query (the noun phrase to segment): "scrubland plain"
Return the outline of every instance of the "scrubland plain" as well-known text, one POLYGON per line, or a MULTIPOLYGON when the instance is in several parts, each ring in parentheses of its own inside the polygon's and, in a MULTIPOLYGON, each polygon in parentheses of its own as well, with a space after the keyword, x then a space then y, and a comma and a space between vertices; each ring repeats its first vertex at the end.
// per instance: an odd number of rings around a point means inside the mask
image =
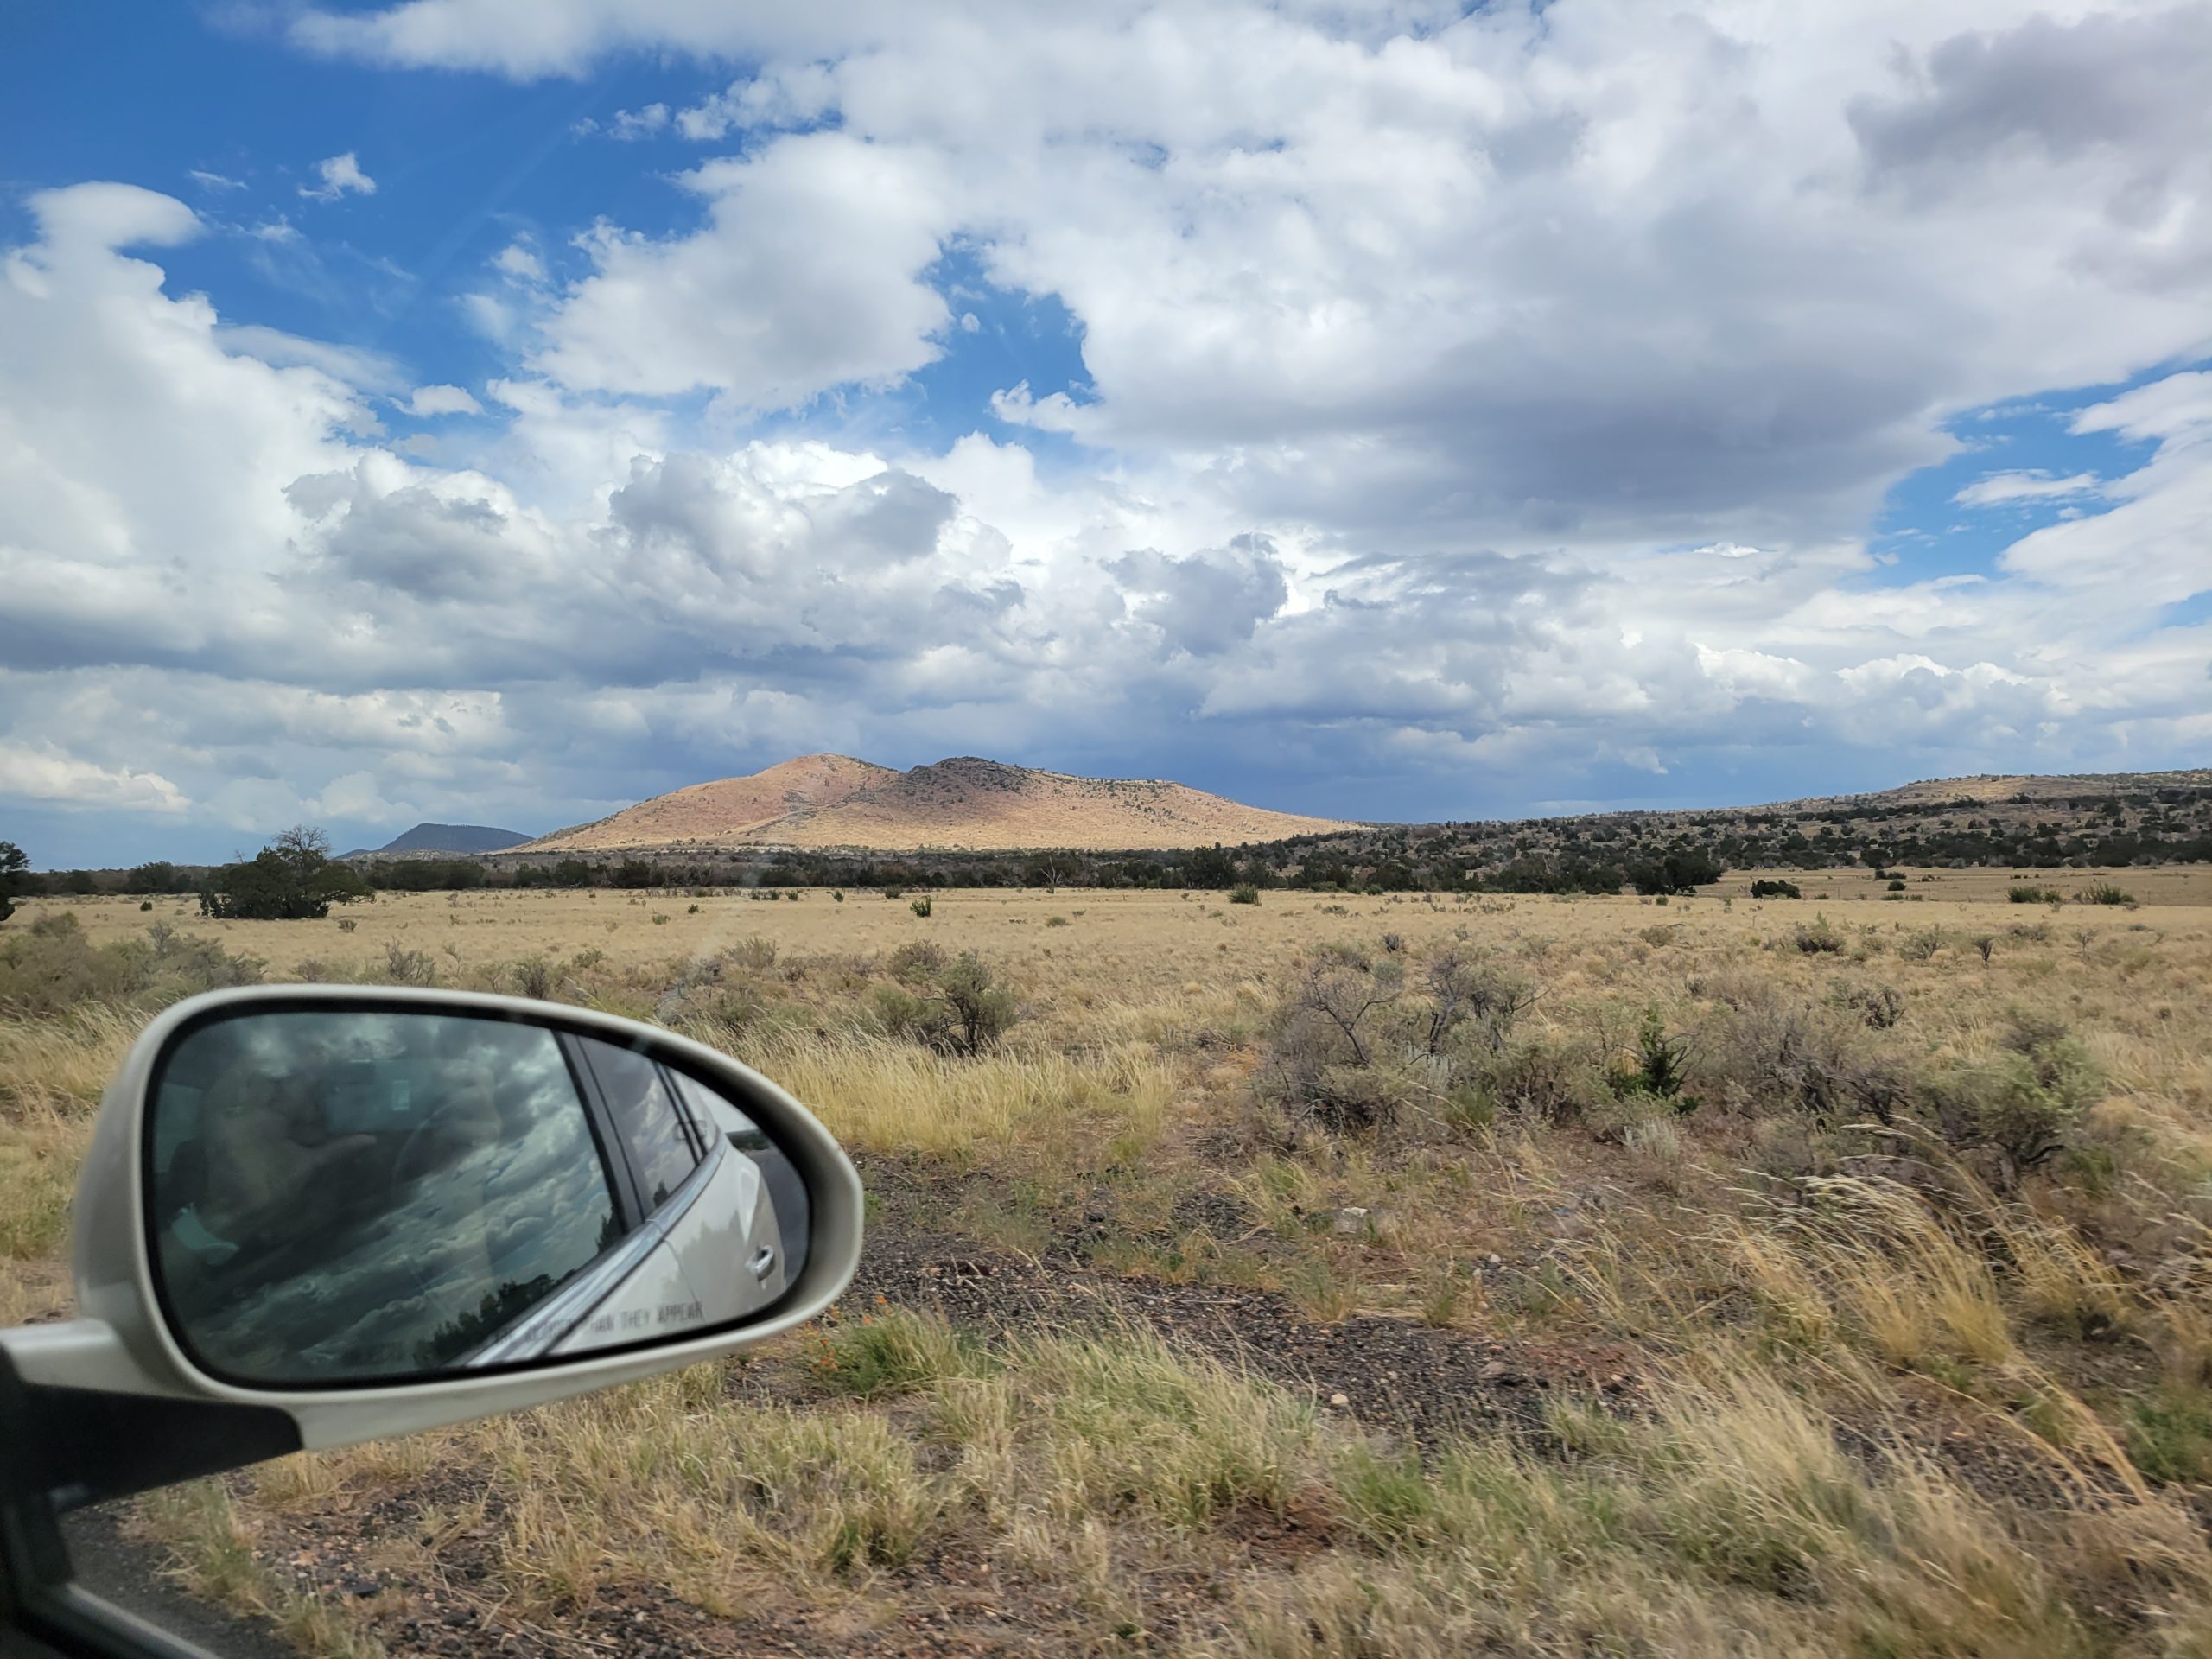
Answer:
POLYGON ((265 1467, 156 1497, 130 1521, 205 1595, 267 1615, 311 1651, 906 1651, 1330 1656, 1466 1653, 2212 1654, 2212 871, 2024 874, 2058 901, 2010 903, 2005 871, 1802 874, 1802 900, 1751 900, 1745 874, 1690 899, 1001 891, 901 894, 480 892, 383 898, 313 923, 207 923, 177 900, 31 900, 0 935, 0 1318, 66 1313, 67 1201, 100 1087, 151 1010, 188 990, 250 977, 433 983, 537 994, 667 1023, 757 1065, 814 1107, 855 1153, 871 1189, 869 1265, 835 1319, 779 1346, 523 1417, 265 1467))

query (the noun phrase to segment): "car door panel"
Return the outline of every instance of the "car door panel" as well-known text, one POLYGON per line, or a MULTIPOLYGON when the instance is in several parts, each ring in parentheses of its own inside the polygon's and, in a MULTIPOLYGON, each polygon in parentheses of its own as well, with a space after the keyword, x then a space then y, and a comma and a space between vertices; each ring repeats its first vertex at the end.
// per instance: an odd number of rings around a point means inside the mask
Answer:
POLYGON ((650 1339, 668 1326, 696 1323, 696 1300, 677 1256, 664 1239, 601 1300, 589 1313, 549 1351, 557 1356, 586 1353, 603 1348, 650 1339))

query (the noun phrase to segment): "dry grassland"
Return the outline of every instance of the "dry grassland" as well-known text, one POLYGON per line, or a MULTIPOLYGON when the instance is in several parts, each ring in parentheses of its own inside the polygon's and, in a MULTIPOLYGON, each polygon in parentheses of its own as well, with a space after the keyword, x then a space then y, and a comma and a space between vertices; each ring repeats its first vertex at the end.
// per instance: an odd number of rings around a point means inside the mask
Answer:
POLYGON ((749 1650, 1382 1655, 1462 1653, 2212 1654, 2212 871, 2120 872, 2140 906, 2008 905, 2005 872, 1910 872, 1902 902, 1862 875, 1806 874, 1803 901, 1751 901, 1743 875, 1694 900, 1204 894, 944 892, 925 918, 878 893, 484 893, 388 897, 317 924, 205 923, 171 902, 32 900, 1 938, 0 1317, 62 1312, 67 1197, 100 1084, 150 1007, 230 969, 147 931, 162 922, 288 978, 398 980, 540 992, 684 1028, 760 1065, 812 1105, 862 1159, 885 1260, 959 1259, 985 1289, 946 1300, 901 1279, 782 1349, 456 1433, 283 1464, 162 1500, 143 1517, 209 1595, 267 1610, 314 1650, 432 1650, 454 1630, 555 1651, 749 1650), (982 956, 1020 1017, 976 1058, 932 1051, 900 1023, 932 971, 917 942, 982 956), (1344 1357, 1341 1406, 1224 1332, 1255 1308, 1308 1335, 1378 1313, 1404 1322, 1388 1379, 1344 1357), (992 1262, 1105 1304, 1130 1286, 1170 1315, 1076 1325, 991 1307, 992 1262), (1386 1410, 1402 1352, 1447 1357, 1471 1344, 1502 1356, 1414 1420, 1386 1410))

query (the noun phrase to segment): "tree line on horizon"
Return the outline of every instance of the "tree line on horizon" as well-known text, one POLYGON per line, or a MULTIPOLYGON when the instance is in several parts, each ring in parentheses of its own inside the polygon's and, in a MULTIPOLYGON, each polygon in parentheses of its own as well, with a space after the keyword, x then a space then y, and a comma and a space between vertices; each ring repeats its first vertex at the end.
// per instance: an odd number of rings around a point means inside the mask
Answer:
POLYGON ((849 888, 1016 887, 1261 889, 1389 893, 1415 891, 1670 895, 1708 884, 1730 869, 1804 871, 1853 866, 2047 868, 2212 861, 2212 792, 2161 786, 2060 803, 1958 801, 1840 804, 1809 810, 1606 814, 1580 817, 1384 826, 1227 848, 1099 853, 1073 851, 609 855, 596 858, 510 855, 333 859, 326 835, 303 825, 282 833, 254 855, 213 867, 152 861, 128 870, 32 872, 20 847, 0 841, 0 918, 16 898, 39 893, 198 894, 205 914, 240 918, 313 918, 376 892, 441 891, 489 887, 849 888))

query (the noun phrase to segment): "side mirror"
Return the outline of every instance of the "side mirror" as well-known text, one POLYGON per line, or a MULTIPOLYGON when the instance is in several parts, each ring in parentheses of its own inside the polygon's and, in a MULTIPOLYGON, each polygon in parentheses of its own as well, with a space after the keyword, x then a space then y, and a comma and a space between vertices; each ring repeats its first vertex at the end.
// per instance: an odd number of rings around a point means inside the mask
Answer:
MULTIPOLYGON (((853 1165, 806 1109, 749 1068, 671 1033, 591 1011, 492 995, 315 986, 219 990, 176 1005, 147 1027, 106 1094, 80 1180, 73 1223, 79 1319, 0 1332, 0 1525, 18 1604, 35 1608, 43 1529, 59 1511, 299 1449, 334 1446, 528 1407, 724 1354, 812 1319, 845 1288, 859 1261, 863 1197, 853 1165)), ((105 1607, 65 1583, 57 1603, 105 1607)))
POLYGON ((184 1357, 205 1376, 256 1391, 423 1382, 671 1342, 755 1323, 778 1308, 812 1255, 811 1205, 791 1160, 732 1096, 630 1039, 460 1009, 262 1005, 209 1008, 176 1031, 155 1058, 138 1143, 147 1268, 163 1325, 184 1357))

